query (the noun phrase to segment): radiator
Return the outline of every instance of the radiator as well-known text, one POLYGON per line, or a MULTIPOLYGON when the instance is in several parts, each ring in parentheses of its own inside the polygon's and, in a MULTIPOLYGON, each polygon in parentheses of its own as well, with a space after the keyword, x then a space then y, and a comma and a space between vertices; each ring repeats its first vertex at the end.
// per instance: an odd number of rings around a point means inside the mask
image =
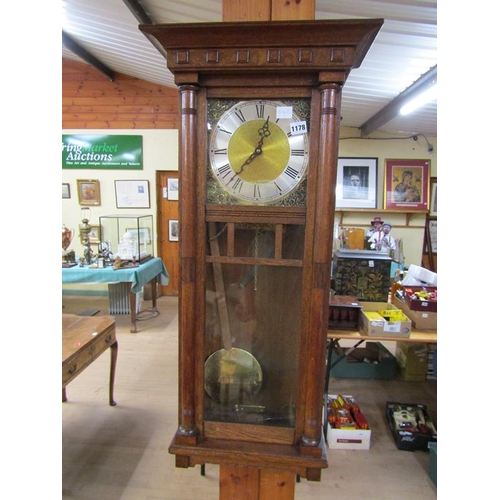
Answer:
MULTIPOLYGON (((122 282, 118 282, 116 283, 108 283, 109 309, 109 314, 113 315, 126 314, 130 314, 129 284, 122 282)), ((136 294, 136 314, 140 312, 140 294, 136 294)))

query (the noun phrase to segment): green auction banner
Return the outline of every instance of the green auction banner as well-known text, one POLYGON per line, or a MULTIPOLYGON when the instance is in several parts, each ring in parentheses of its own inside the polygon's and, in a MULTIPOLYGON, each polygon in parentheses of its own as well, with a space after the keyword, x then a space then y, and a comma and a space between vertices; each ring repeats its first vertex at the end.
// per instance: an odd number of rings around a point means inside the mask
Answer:
POLYGON ((134 135, 62 135, 62 169, 110 169, 143 170, 142 136, 134 135))

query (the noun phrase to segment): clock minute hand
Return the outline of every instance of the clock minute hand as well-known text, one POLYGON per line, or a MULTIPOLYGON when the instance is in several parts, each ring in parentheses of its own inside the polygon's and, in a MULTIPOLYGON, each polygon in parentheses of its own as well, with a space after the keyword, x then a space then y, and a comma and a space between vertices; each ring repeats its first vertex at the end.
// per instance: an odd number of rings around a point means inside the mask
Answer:
POLYGON ((262 153, 262 148, 265 138, 269 136, 271 133, 269 129, 269 121, 270 117, 268 117, 265 123, 258 131, 260 138, 259 142, 256 147, 254 151, 247 159, 243 164, 239 170, 233 177, 242 173, 245 167, 251 163, 254 159, 262 153))
POLYGON ((269 120, 270 118, 269 115, 265 123, 258 131, 258 132, 261 137, 259 144, 260 148, 263 144, 264 138, 269 136, 271 133, 269 129, 269 120))

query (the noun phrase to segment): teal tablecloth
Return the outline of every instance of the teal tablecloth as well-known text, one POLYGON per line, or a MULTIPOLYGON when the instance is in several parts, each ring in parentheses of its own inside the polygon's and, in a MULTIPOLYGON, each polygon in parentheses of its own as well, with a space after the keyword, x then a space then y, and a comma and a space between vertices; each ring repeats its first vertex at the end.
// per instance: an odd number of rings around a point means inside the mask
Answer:
POLYGON ((128 282, 132 283, 131 291, 135 293, 139 293, 144 285, 156 277, 161 285, 167 286, 169 282, 169 275, 161 259, 159 258, 153 258, 148 261, 135 268, 127 268, 115 270, 111 267, 99 268, 79 267, 78 265, 71 268, 62 268, 62 281, 64 284, 73 283, 105 283, 128 282))

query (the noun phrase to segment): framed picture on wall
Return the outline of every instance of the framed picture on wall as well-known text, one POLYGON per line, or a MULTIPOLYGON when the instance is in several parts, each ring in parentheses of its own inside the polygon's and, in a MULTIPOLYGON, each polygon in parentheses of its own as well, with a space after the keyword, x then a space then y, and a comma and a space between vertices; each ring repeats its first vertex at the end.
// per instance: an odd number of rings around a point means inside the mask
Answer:
POLYGON ((378 158, 350 158, 342 157, 338 158, 337 169, 336 198, 335 208, 377 208, 377 182, 378 158))
POLYGON ((70 184, 68 183, 62 183, 62 198, 65 199, 65 198, 67 199, 71 198, 70 189, 70 184))
POLYGON ((384 209, 396 209, 418 211, 423 211, 427 212, 429 208, 429 190, 430 160, 387 159, 385 163, 384 182, 384 209))
POLYGON ((436 216, 437 218, 437 177, 431 177, 430 180, 430 191, 431 195, 430 200, 429 215, 432 216, 436 216))
POLYGON ((150 208, 149 181, 147 180, 115 180, 116 208, 150 208))
MULTIPOLYGON (((99 244, 101 240, 100 239, 100 226, 98 225, 90 225, 91 229, 89 233, 89 240, 91 244, 99 244)), ((84 243, 83 238, 83 236, 80 232, 80 240, 82 244, 84 243)))
POLYGON ((172 201, 173 199, 174 201, 179 199, 179 182, 177 178, 168 178, 167 181, 167 185, 168 199, 172 201))
POLYGON ((437 254, 437 219, 435 220, 429 220, 428 223, 429 228, 430 240, 431 249, 432 253, 437 254))
POLYGON ((100 183, 99 180, 77 180, 77 185, 79 204, 82 205, 98 206, 101 205, 100 183))
POLYGON ((169 241, 179 241, 179 225, 178 220, 169 220, 169 241))

